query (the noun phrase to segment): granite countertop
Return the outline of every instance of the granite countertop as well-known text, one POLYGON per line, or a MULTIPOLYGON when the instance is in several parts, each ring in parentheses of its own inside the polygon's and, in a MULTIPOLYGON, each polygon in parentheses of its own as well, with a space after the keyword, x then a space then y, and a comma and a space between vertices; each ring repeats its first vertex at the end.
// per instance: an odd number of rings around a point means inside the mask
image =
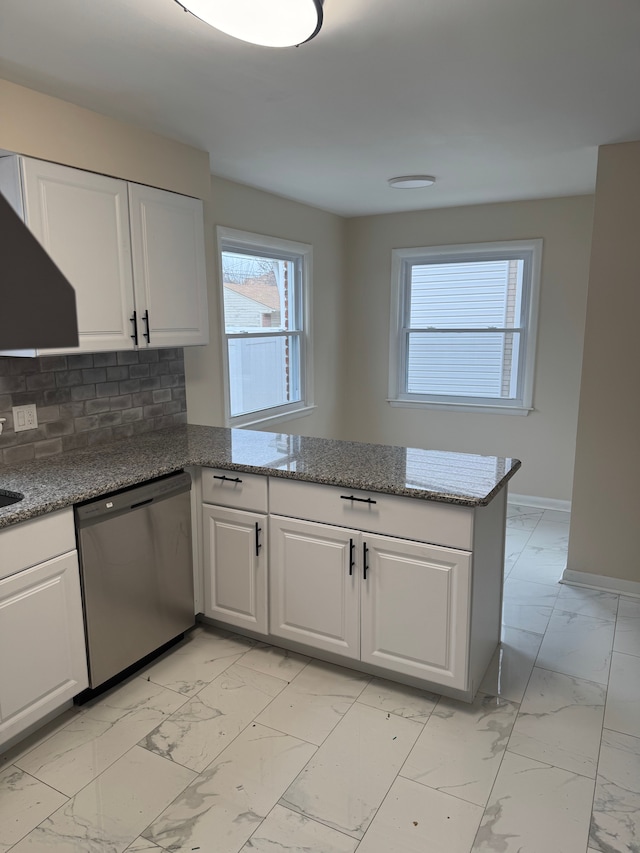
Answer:
POLYGON ((0 509, 0 528, 59 509, 190 466, 206 466, 255 473, 473 507, 486 505, 522 465, 517 459, 313 438, 252 430, 183 425, 120 440, 88 450, 74 451, 13 466, 0 467, 0 490, 22 492, 24 500, 0 509))

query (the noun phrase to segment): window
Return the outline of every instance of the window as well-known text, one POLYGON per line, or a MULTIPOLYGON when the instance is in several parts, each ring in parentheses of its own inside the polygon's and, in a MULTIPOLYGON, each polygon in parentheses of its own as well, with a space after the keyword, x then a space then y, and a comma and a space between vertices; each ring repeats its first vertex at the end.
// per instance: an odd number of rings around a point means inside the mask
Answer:
POLYGON ((227 425, 243 426, 269 420, 274 421, 305 413, 311 409, 309 319, 312 246, 218 227, 218 235, 223 301, 223 323, 225 358, 225 392, 227 425))
POLYGON ((542 240, 393 250, 390 368, 390 403, 402 406, 442 407, 451 409, 526 414, 532 407, 537 308, 542 240))

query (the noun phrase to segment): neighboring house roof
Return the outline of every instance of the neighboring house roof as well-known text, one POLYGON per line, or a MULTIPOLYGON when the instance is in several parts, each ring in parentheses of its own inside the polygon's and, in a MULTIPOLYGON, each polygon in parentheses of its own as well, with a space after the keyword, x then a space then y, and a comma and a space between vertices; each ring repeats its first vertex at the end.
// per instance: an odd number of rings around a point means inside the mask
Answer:
POLYGON ((240 295, 257 302, 274 311, 280 311, 280 295, 273 275, 256 278, 248 279, 241 284, 224 281, 224 288, 231 290, 240 295))

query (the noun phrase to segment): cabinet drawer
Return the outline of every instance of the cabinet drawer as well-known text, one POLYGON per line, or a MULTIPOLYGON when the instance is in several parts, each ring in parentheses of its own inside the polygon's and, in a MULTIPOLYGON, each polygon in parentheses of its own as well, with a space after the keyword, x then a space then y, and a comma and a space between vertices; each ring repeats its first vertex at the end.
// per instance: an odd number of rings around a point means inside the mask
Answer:
POLYGON ((267 477, 242 472, 219 469, 203 468, 202 473, 202 493, 204 502, 217 505, 260 512, 267 512, 268 506, 267 477))
POLYGON ((271 478, 269 488, 271 513, 389 535, 471 551, 473 530, 473 508, 338 487, 271 478))
POLYGON ((73 515, 72 509, 66 509, 54 513, 16 524, 0 531, 0 551, 2 555, 0 566, 0 578, 8 577, 22 570, 67 552, 75 550, 76 544, 73 515))

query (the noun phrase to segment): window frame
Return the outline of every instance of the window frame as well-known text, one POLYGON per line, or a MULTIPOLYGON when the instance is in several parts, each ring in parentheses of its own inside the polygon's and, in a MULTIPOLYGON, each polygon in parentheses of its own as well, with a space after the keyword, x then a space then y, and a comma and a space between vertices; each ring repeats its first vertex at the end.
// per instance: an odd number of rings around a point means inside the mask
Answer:
POLYGON ((497 414, 526 415, 533 410, 533 397, 542 254, 542 238, 484 243, 460 244, 396 249, 392 250, 391 297, 389 352, 389 392, 388 401, 391 406, 413 408, 497 414), (500 398, 473 396, 415 394, 407 391, 407 346, 408 328, 405 322, 408 316, 411 266, 420 263, 448 263, 499 260, 524 259, 522 298, 526 311, 526 319, 522 329, 521 359, 518 387, 520 393, 517 398, 500 398))
MULTIPOLYGON (((251 427, 255 425, 276 423, 310 414, 314 410, 313 397, 312 337, 311 316, 312 288, 312 245, 220 226, 217 226, 217 251, 222 352, 225 427, 251 427), (222 257, 223 251, 237 251, 249 254, 263 254, 289 260, 300 260, 300 282, 296 286, 299 292, 297 297, 302 303, 298 310, 302 328, 293 332, 299 339, 299 366, 300 400, 282 405, 265 408, 234 416, 231 415, 231 397, 228 342, 230 338, 270 337, 269 331, 259 331, 240 334, 228 334, 226 330, 224 298, 224 283, 222 257)), ((278 332, 270 336, 285 336, 291 332, 278 332)))

